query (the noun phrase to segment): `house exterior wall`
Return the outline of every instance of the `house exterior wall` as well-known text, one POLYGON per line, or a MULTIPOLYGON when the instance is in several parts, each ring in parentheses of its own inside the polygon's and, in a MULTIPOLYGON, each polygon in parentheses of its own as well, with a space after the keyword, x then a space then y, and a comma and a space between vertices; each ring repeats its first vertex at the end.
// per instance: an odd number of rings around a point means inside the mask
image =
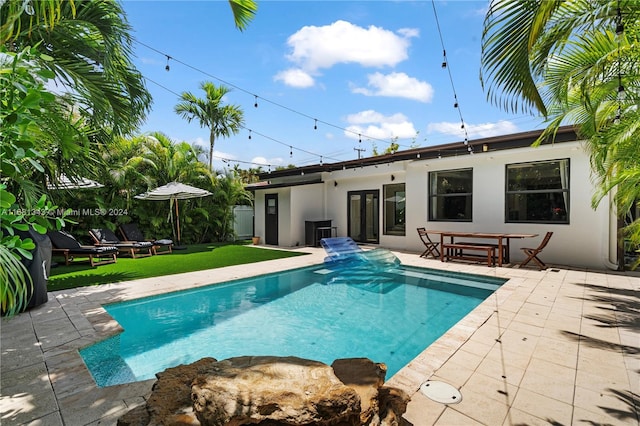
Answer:
POLYGON ((324 194, 326 185, 321 183, 292 187, 291 196, 291 222, 289 226, 291 230, 289 246, 305 245, 305 221, 313 221, 331 219, 333 218, 326 215, 325 206, 326 202, 324 194))
MULTIPOLYGON (((287 219, 281 214, 281 231, 289 230, 289 238, 280 240, 282 246, 292 246, 304 241, 304 219, 332 219, 339 236, 348 236, 347 195, 350 190, 380 190, 380 246, 391 249, 421 252, 423 247, 416 231, 417 226, 429 229, 476 232, 536 233, 540 237, 511 240, 511 262, 518 262, 524 258, 520 247, 537 247, 546 231, 554 231, 553 236, 543 255, 545 261, 555 264, 602 269, 613 266, 615 252, 611 232, 611 219, 607 199, 595 211, 591 206, 591 198, 594 191, 590 172, 589 157, 579 142, 564 142, 560 144, 519 148, 424 160, 419 158, 387 164, 322 173, 323 183, 293 187, 290 192, 291 212, 287 219), (569 158, 569 224, 505 223, 505 200, 506 164, 569 158), (472 222, 428 221, 429 172, 471 168, 473 173, 472 222), (406 183, 406 225, 405 236, 384 235, 383 218, 383 184, 406 183), (317 216, 321 210, 325 216, 317 216)), ((256 229, 265 224, 258 214, 265 214, 258 200, 264 201, 263 191, 256 189, 256 229)))

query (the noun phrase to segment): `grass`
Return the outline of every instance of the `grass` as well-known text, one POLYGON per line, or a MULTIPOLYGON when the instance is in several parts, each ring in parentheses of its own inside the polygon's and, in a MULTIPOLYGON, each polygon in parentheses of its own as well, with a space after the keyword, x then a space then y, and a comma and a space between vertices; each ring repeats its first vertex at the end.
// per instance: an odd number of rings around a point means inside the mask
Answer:
POLYGON ((296 256, 305 254, 281 250, 261 249, 241 244, 202 244, 188 246, 186 250, 175 251, 171 254, 167 254, 134 259, 119 257, 116 263, 101 265, 92 268, 88 262, 81 258, 67 266, 62 263, 58 266, 51 269, 49 282, 47 287, 48 291, 52 291, 153 277, 188 272, 210 269, 296 256))

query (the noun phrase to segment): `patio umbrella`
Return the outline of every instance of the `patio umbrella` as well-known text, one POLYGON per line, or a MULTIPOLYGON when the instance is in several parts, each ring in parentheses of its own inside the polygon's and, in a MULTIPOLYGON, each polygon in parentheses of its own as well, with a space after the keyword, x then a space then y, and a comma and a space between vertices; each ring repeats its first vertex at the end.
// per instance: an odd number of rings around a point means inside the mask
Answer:
POLYGON ((204 197, 212 194, 211 192, 185 184, 174 181, 162 186, 156 188, 143 194, 139 194, 133 198, 139 199, 159 201, 170 200, 170 217, 173 225, 173 217, 171 213, 172 204, 175 204, 176 216, 176 231, 178 246, 173 249, 179 249, 181 237, 180 232, 178 200, 190 199, 204 197))
POLYGON ((99 188, 105 186, 100 183, 87 178, 80 177, 71 179, 64 174, 61 174, 56 182, 47 182, 47 188, 51 190, 74 189, 84 189, 99 188))

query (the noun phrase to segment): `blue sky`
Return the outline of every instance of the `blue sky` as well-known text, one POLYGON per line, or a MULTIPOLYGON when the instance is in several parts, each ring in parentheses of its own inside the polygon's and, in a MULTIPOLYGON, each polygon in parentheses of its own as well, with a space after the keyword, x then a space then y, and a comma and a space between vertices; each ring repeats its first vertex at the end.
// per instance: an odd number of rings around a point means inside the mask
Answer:
POLYGON ((260 1, 257 15, 244 32, 236 30, 227 1, 142 1, 124 0, 122 4, 133 28, 135 64, 147 80, 147 86, 153 97, 153 108, 141 132, 160 131, 177 141, 185 141, 208 148, 208 129, 200 127, 196 121, 189 123, 173 112, 180 92, 189 91, 200 97, 205 96, 199 86, 204 80, 226 85, 232 89, 225 101, 244 109, 245 127, 239 134, 215 141, 214 168, 220 169, 238 164, 243 168, 262 166, 264 170, 290 164, 298 166, 356 159, 358 155, 371 156, 375 147, 381 153, 395 137, 401 149, 446 143, 529 130, 540 127, 540 118, 510 114, 488 103, 479 80, 480 50, 482 23, 489 1, 260 1), (444 57, 441 35, 449 68, 442 68, 444 57), (435 24, 434 3, 440 28, 435 24), (453 106, 457 97, 459 108, 453 106))

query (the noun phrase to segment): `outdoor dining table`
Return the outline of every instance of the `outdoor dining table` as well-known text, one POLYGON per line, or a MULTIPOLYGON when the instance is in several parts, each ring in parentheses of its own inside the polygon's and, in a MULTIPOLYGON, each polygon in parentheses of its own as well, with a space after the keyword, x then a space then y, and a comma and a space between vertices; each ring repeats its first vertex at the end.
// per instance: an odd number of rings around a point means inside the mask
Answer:
POLYGON ((453 245, 455 238, 474 239, 496 240, 498 251, 498 266, 502 266, 505 263, 509 263, 509 243, 511 239, 533 238, 538 236, 538 234, 519 233, 495 233, 473 232, 458 232, 454 231, 426 230, 427 233, 436 235, 440 234, 440 258, 443 262, 445 257, 443 246, 445 242, 445 238, 449 237, 449 242, 453 245))

